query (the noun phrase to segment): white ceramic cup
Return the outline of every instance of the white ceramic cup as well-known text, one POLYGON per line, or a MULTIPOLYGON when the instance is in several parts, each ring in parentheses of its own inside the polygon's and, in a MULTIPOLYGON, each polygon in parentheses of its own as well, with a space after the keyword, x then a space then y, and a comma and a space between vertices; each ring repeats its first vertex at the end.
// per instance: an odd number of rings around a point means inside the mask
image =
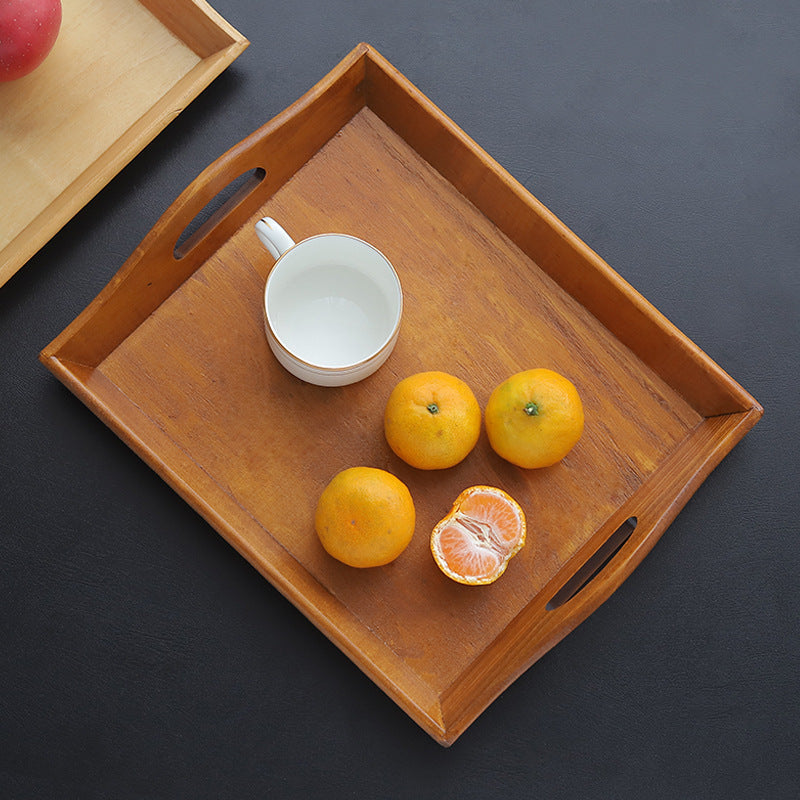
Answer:
POLYGON ((276 260, 267 280, 264 293, 265 325, 268 343, 277 359, 289 372, 307 382, 323 386, 342 386, 360 381, 375 372, 386 360, 392 351, 399 333, 403 303, 400 281, 392 265, 381 252, 367 242, 349 235, 332 233, 313 236, 296 243, 276 221, 266 217, 255 224, 256 235, 276 260))

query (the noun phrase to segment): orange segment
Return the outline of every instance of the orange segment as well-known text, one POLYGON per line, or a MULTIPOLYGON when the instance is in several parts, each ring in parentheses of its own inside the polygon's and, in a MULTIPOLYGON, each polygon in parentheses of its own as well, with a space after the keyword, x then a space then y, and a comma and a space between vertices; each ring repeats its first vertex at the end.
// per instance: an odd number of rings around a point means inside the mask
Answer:
POLYGON ((431 535, 431 551, 438 566, 448 577, 460 583, 472 585, 482 585, 494 582, 505 570, 510 560, 524 545, 526 533, 525 515, 517 502, 500 488, 487 486, 473 486, 463 491, 458 497, 449 513, 434 528, 431 535))

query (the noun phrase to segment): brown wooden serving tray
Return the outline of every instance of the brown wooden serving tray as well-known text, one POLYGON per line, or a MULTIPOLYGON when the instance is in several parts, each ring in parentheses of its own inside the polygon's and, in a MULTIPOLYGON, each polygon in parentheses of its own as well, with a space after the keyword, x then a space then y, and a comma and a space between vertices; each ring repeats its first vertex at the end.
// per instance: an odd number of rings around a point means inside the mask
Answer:
POLYGON ((248 46, 248 41, 202 0, 69 0, 63 3, 62 25, 55 46, 42 65, 25 78, 0 84, 0 192, 2 211, 0 218, 0 287, 248 46))
POLYGON ((362 43, 303 97, 208 167, 177 199, 100 295, 41 355, 42 362, 189 502, 245 557, 437 741, 449 745, 519 675, 606 600, 641 561, 699 484, 762 415, 759 404, 522 187, 375 51, 362 43), (254 222, 264 214, 278 219, 295 239, 330 231, 353 233, 377 245, 396 266, 405 291, 405 312, 397 348, 378 373, 356 385, 334 389, 306 385, 283 370, 265 345, 261 294, 272 260, 254 236, 254 222), (400 378, 422 370, 445 370, 469 382, 483 406, 495 384, 516 371, 538 366, 552 368, 574 380, 584 400, 587 422, 582 440, 560 464, 543 470, 523 471, 495 457, 483 434, 475 450, 458 467, 438 472, 419 472, 396 459, 384 441, 381 415, 390 390, 400 378), (313 530, 313 515, 318 495, 337 471, 358 464, 388 469, 409 485, 417 508, 417 530, 409 548, 389 566, 364 571, 345 567, 324 553, 313 530), (520 501, 529 519, 528 542, 498 582, 482 588, 458 585, 441 574, 429 553, 429 533, 462 489, 478 483, 500 486, 520 501), (184 233, 202 209, 233 183, 239 189, 187 239, 184 233))

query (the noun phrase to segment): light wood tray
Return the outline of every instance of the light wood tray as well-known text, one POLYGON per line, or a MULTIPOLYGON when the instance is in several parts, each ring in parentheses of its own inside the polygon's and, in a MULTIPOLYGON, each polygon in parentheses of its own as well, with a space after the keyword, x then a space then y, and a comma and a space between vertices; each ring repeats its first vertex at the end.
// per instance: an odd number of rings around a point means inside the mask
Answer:
POLYGON ((699 484, 763 413, 757 402, 661 315, 370 47, 362 44, 305 96, 208 167, 178 198, 102 293, 41 355, 44 364, 132 447, 239 551, 437 741, 450 745, 504 688, 608 598, 644 557, 699 484), (395 264, 405 291, 405 313, 397 349, 375 375, 353 386, 328 390, 302 383, 280 368, 265 343, 262 290, 272 262, 252 228, 262 214, 278 219, 295 239, 327 231, 349 232, 372 242, 395 264), (483 434, 474 452, 454 469, 434 473, 415 471, 393 456, 382 435, 382 412, 390 390, 402 376, 437 368, 467 380, 483 406, 495 384, 518 369, 548 366, 572 378, 584 399, 587 423, 583 439, 561 464, 540 471, 521 471, 494 456, 483 434), (413 543, 395 562, 379 569, 353 570, 326 556, 313 531, 313 513, 319 493, 338 470, 358 464, 387 468, 408 484, 419 516, 413 543), (529 517, 528 542, 499 581, 487 587, 464 587, 442 576, 429 553, 429 533, 462 489, 477 483, 498 485, 519 500, 529 517), (241 175, 250 176, 224 205, 178 248, 188 224, 230 183, 241 175))
POLYGON ((202 0, 71 0, 63 3, 63 22, 56 45, 41 66, 25 78, 0 85, 0 196, 14 201, 4 203, 0 224, 0 287, 246 48, 249 42, 202 0))

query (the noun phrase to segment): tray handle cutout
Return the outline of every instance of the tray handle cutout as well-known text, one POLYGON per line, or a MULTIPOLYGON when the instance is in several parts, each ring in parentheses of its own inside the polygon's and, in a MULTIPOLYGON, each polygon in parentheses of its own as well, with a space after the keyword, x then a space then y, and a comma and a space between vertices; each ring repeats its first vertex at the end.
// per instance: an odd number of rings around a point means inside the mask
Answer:
POLYGON ((573 598, 593 581, 627 542, 635 531, 638 520, 633 515, 623 522, 605 541, 598 549, 553 596, 546 606, 547 610, 555 610, 573 598))
POLYGON ((266 176, 266 170, 260 166, 243 173, 231 181, 212 197, 189 221, 178 236, 173 249, 173 255, 176 260, 183 258, 221 222, 241 202, 259 186, 266 176))

